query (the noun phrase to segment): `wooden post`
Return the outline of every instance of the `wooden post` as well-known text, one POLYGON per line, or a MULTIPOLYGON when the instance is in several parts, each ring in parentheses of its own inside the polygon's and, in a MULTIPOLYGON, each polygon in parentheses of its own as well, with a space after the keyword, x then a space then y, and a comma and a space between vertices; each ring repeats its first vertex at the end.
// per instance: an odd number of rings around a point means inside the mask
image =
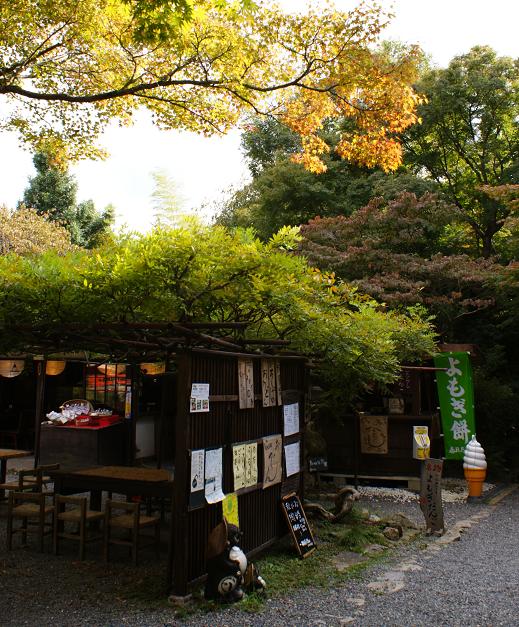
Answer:
POLYGON ((131 465, 135 465, 136 459, 136 425, 139 414, 140 384, 140 369, 138 364, 131 364, 131 413, 130 436, 129 459, 131 465))
POLYGON ((164 458, 166 427, 166 419, 168 414, 171 409, 170 405, 171 397, 170 391, 169 389, 173 382, 173 373, 169 372, 169 356, 166 362, 166 371, 161 377, 161 405, 159 419, 159 434, 157 439, 156 437, 157 447, 156 453, 157 459, 157 468, 161 468, 164 458))
POLYGON ((46 370, 46 359, 40 361, 36 361, 36 372, 37 376, 36 385, 35 420, 35 438, 34 461, 34 468, 38 466, 40 454, 41 417, 43 412, 46 370))
POLYGON ((168 559, 168 584, 172 589, 172 596, 177 597, 187 597, 188 586, 188 556, 189 546, 187 541, 189 488, 188 483, 189 471, 188 467, 189 457, 188 453, 190 429, 189 403, 191 383, 192 355, 188 352, 178 353, 177 360, 178 371, 177 388, 177 406, 175 432, 176 436, 175 451, 175 468, 174 491, 172 506, 170 547, 168 559))

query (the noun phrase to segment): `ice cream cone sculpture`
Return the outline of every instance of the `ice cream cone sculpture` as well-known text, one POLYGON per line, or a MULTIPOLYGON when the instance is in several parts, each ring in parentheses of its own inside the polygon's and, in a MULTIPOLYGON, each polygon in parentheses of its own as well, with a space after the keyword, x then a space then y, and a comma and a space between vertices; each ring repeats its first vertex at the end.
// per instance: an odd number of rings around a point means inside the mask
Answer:
POLYGON ((483 484, 486 477, 487 462, 483 448, 477 440, 474 434, 471 440, 466 446, 464 454, 464 461, 463 465, 465 477, 468 483, 469 493, 469 497, 481 497, 483 484))

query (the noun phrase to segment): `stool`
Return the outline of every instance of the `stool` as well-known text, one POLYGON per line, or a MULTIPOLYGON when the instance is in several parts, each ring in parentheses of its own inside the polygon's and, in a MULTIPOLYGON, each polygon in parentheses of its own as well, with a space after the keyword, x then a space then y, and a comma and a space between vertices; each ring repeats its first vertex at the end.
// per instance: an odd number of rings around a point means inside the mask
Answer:
POLYGON ((64 496, 57 494, 55 498, 54 537, 54 554, 57 555, 59 548, 59 541, 62 539, 69 539, 79 542, 79 560, 84 560, 86 542, 101 539, 102 535, 100 534, 87 537, 87 522, 99 521, 104 518, 104 512, 87 510, 87 497, 80 497, 64 496), (66 532, 64 525, 67 522, 78 524, 78 533, 66 532), (72 509, 67 509, 67 505, 71 505, 76 506, 72 509))
POLYGON ((137 555, 139 546, 140 530, 147 527, 154 527, 155 531, 154 540, 149 544, 154 544, 157 557, 158 559, 160 540, 160 519, 153 517, 140 514, 140 504, 115 501, 108 499, 105 505, 104 551, 105 560, 109 561, 109 548, 110 544, 116 544, 130 547, 130 552, 133 558, 133 562, 136 567, 137 563, 137 555), (118 538, 111 538, 111 532, 112 528, 124 529, 130 531, 130 540, 125 540, 118 538), (113 510, 118 510, 128 512, 125 514, 113 516, 113 510))

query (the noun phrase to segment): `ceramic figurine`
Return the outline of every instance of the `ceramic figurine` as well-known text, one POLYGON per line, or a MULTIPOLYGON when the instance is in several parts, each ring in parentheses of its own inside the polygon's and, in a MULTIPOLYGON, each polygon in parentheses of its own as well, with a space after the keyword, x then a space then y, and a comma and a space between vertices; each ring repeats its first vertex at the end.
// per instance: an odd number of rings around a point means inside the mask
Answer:
POLYGON ((246 556, 240 546, 242 534, 237 526, 228 523, 225 519, 214 529, 209 536, 207 552, 207 579, 205 589, 205 599, 226 602, 236 602, 245 597, 245 589, 250 591, 257 590, 264 590, 266 586, 264 581, 253 564, 249 564, 246 556))

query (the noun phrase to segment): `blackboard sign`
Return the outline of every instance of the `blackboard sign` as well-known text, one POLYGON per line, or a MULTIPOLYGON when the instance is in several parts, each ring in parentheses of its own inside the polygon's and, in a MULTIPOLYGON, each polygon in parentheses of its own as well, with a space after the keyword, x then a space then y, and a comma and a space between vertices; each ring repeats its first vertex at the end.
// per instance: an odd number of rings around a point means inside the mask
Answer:
POLYGON ((295 544, 301 558, 305 558, 313 552, 316 547, 314 539, 299 497, 294 492, 282 498, 282 508, 295 544))
POLYGON ((322 457, 312 457, 308 458, 309 472, 313 472, 326 471, 328 468, 328 462, 325 457, 321 456, 322 457))

